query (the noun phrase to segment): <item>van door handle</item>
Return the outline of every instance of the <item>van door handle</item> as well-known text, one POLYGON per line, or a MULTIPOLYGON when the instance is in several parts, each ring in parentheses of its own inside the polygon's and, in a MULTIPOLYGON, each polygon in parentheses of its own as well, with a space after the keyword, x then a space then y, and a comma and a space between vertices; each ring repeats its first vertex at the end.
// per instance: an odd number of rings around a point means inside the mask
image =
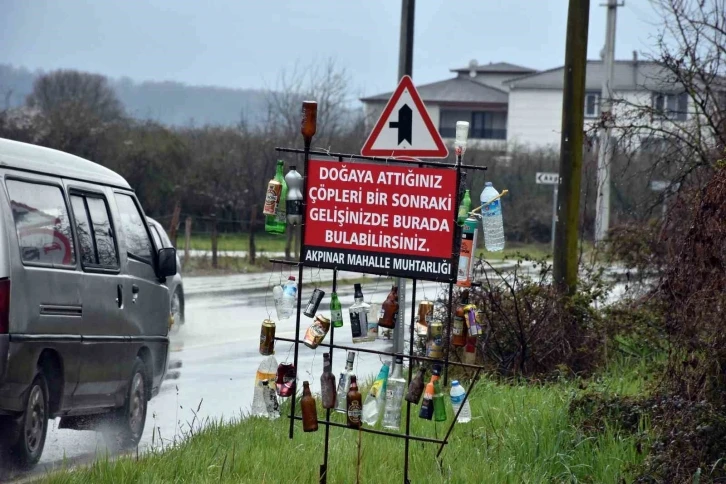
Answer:
POLYGON ((116 301, 118 308, 122 308, 123 304, 123 287, 120 283, 117 286, 117 294, 116 301))
POLYGON ((133 284, 132 287, 132 295, 133 293, 132 299, 132 303, 134 303, 135 304, 137 300, 139 292, 139 288, 137 285, 133 284))

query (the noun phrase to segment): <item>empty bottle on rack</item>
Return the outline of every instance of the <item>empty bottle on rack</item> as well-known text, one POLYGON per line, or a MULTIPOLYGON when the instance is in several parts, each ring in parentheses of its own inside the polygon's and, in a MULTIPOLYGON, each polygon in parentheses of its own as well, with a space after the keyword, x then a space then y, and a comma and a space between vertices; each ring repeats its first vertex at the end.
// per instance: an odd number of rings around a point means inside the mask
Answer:
POLYGON ((329 353, 324 353, 323 356, 324 361, 323 368, 323 372, 321 376, 321 399, 323 408, 330 409, 335 408, 336 398, 335 376, 332 372, 332 366, 329 353))
POLYGON ((361 428, 362 406, 362 397, 358 387, 355 374, 350 376, 350 387, 346 397, 346 409, 348 426, 354 428, 361 428))
POLYGON ((276 313, 278 320, 286 319, 289 318, 289 315, 285 316, 285 311, 283 307, 283 295, 284 291, 282 285, 275 285, 273 288, 273 296, 276 313))
POLYGON ((435 391, 433 383, 429 382, 426 386, 423 396, 423 400, 420 408, 419 417, 428 420, 432 420, 434 412, 434 408, 433 399, 435 391))
POLYGON ((493 187, 491 182, 486 182, 484 190, 482 191, 480 199, 482 206, 481 212, 484 232, 485 246, 488 251, 500 251, 504 249, 505 241, 504 237, 501 199, 498 199, 493 202, 489 203, 488 202, 499 195, 499 192, 493 187))
MULTIPOLYGON (((454 414, 455 415, 459 410, 466 394, 466 391, 463 387, 457 380, 453 380, 450 392, 450 396, 454 414)), ((457 422, 462 423, 466 423, 471 421, 471 412, 468 398, 462 408, 457 419, 457 422)))
POLYGON ((347 413, 347 394, 349 390, 355 356, 355 352, 349 351, 348 353, 345 370, 340 375, 337 392, 336 401, 337 399, 336 411, 342 413, 347 413))
POLYGON ((369 304, 364 302, 361 284, 354 284, 354 304, 349 308, 349 312, 351 327, 352 339, 353 343, 358 343, 366 341, 369 341, 367 331, 370 306, 369 304))
POLYGON ((434 388, 433 404, 434 410, 434 421, 446 421, 446 409, 444 395, 441 386, 440 379, 439 375, 440 375, 439 371, 435 369, 432 376, 432 381, 434 388))
POLYGON ((470 190, 466 189, 458 210, 458 215, 457 222, 459 225, 463 225, 468 216, 468 215, 471 210, 471 205, 470 190))
POLYGON ((303 206, 303 179, 300 173, 296 171, 296 166, 292 165, 290 170, 284 178, 288 188, 286 204, 287 222, 292 225, 298 225, 302 224, 303 206))
POLYGON ((275 357, 271 355, 263 359, 258 367, 255 379, 252 408, 252 415, 259 416, 268 416, 267 407, 265 401, 266 397, 265 396, 263 380, 275 381, 278 363, 275 357))
POLYGON ((387 386, 387 382, 390 370, 389 363, 385 362, 382 366, 376 379, 366 397, 363 407, 363 423, 373 426, 377 423, 383 411, 385 404, 387 386))
POLYGON ((304 432, 313 432, 318 430, 317 413, 316 403, 311 394, 308 381, 303 381, 303 396, 301 400, 301 404, 303 427, 304 432))
POLYGON ((333 327, 343 327, 342 307, 337 295, 334 291, 331 295, 330 311, 331 313, 331 322, 333 327))
POLYGON ((425 374, 426 372, 426 368, 422 366, 419 369, 415 377, 411 380, 405 399, 409 402, 414 404, 418 404, 422 395, 425 386, 424 381, 425 374))
POLYGON ((394 367, 392 376, 388 379, 387 386, 384 416, 383 423, 384 428, 399 430, 401 421, 401 407, 405 389, 406 381, 403 375, 403 356, 397 355, 395 359, 394 367))
MULTIPOLYGON (((280 184, 280 189, 274 184, 272 190, 280 190, 277 199, 274 211, 274 215, 271 215, 266 212, 265 221, 265 228, 266 232, 274 234, 285 234, 287 224, 286 215, 286 201, 288 188, 283 174, 284 164, 284 160, 278 160, 277 165, 276 174, 274 180, 280 184)), ((268 193, 270 189, 268 186, 268 193)))
POLYGON ((290 318, 293 313, 297 300, 297 296, 298 288, 295 277, 291 275, 286 283, 283 287, 283 291, 281 303, 282 315, 283 319, 290 318))
POLYGON ((463 363, 471 365, 476 365, 476 342, 478 338, 474 337, 467 338, 467 342, 462 360, 463 363))
POLYGON ((459 304, 456 308, 453 320, 451 339, 451 343, 453 346, 462 347, 466 345, 466 341, 467 335, 465 319, 466 315, 464 310, 469 303, 469 290, 464 290, 461 294, 461 299, 459 304))
POLYGON ((398 287, 394 285, 388 295, 386 299, 381 306, 380 317, 378 321, 378 326, 391 329, 395 327, 397 313, 399 308, 398 295, 398 287))

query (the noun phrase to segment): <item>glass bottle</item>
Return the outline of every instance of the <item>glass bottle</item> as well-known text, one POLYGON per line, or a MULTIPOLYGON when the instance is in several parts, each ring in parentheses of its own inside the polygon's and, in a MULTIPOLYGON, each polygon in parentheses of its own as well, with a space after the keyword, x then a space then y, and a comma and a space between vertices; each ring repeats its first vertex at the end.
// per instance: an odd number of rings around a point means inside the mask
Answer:
POLYGON ((398 296, 398 288, 394 285, 383 303, 381 307, 381 317, 379 318, 378 325, 384 328, 391 329, 395 327, 396 318, 395 317, 399 309, 398 296))
POLYGON ((311 394, 308 381, 303 381, 303 395, 301 402, 303 428, 304 432, 313 432, 318 430, 317 413, 316 403, 311 394))
POLYGON ((334 291, 331 295, 330 312, 331 310, 331 320, 333 327, 339 328, 343 326, 342 307, 337 295, 334 291))
POLYGON ((296 171, 296 166, 292 165, 290 170, 284 178, 288 188, 286 203, 286 208, 287 222, 292 225, 300 225, 302 222, 303 208, 303 195, 302 191, 303 187, 303 179, 300 173, 296 171))
POLYGON ((377 377, 367 395, 363 407, 363 414, 362 419, 365 424, 373 426, 377 423, 380 416, 383 412, 386 397, 387 383, 390 369, 388 361, 382 365, 377 377))
POLYGON ((476 342, 478 338, 474 337, 467 338, 467 342, 462 360, 463 363, 471 365, 476 365, 476 342))
POLYGON ((471 210, 471 204, 470 191, 467 189, 464 194, 464 196, 460 204, 458 211, 458 215, 457 222, 459 225, 463 225, 468 215, 471 210))
POLYGON ((388 380, 383 424, 384 428, 399 430, 401 421, 401 408, 406 381, 403 375, 403 356, 397 355, 395 361, 394 368, 392 376, 388 380))
POLYGON ((355 352, 349 351, 348 353, 345 370, 340 375, 337 392, 336 401, 337 399, 336 411, 342 413, 347 413, 347 394, 349 390, 355 356, 355 352))
POLYGON ((430 420, 432 419, 434 411, 433 399, 435 390, 433 383, 429 382, 426 386, 425 391, 423 396, 423 400, 420 408, 419 417, 423 419, 430 420))
POLYGON ((409 385, 407 393, 405 397, 406 401, 410 402, 414 404, 418 404, 422 395, 424 388, 424 378, 426 371, 426 367, 420 367, 415 377, 411 381, 409 385))
POLYGON ((351 375, 350 380, 350 388, 346 396, 347 408, 347 422, 349 427, 356 428, 361 428, 362 406, 362 397, 359 391, 355 375, 351 375))
POLYGON ((462 347, 466 345, 467 334, 465 328, 465 308, 469 303, 469 291, 467 290, 462 291, 460 304, 457 306, 453 320, 452 333, 451 342, 453 346, 462 347))
POLYGON ((336 397, 335 377, 332 372, 332 366, 329 353, 324 353, 323 357, 324 361, 323 368, 323 372, 321 376, 321 399, 323 408, 330 409, 335 408, 336 397))
POLYGON ((368 320, 370 305, 364 302, 361 284, 355 284, 354 303, 349 309, 349 313, 351 324, 352 342, 357 343, 363 342, 369 340, 367 333, 368 320))
POLYGON ((432 377, 432 381, 434 389, 433 403, 434 419, 436 421, 446 421, 446 411, 445 400, 444 396, 439 379, 439 375, 438 371, 434 370, 432 377))
POLYGON ((286 219, 286 203, 288 187, 284 177, 284 161, 278 159, 276 173, 274 179, 281 184, 281 189, 278 202, 277 202, 274 215, 265 215, 265 229, 267 233, 278 234, 285 234, 287 222, 286 219))

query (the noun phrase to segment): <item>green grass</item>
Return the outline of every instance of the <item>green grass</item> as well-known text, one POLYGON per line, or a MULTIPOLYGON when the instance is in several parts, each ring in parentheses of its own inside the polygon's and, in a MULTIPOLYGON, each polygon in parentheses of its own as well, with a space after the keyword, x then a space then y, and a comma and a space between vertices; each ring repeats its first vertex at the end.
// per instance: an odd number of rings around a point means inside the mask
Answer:
MULTIPOLYGON (((457 425, 443 454, 442 467, 435 460, 437 444, 412 442, 410 450, 410 477, 413 483, 469 483, 473 482, 516 483, 573 482, 614 483, 633 478, 628 473, 630 466, 641 462, 648 450, 637 453, 636 437, 613 429, 594 435, 585 435, 567 410, 570 400, 581 391, 581 382, 562 382, 546 384, 499 384, 483 378, 473 392, 471 399, 473 419, 471 423, 457 425)), ((303 433, 300 422, 296 422, 296 432, 293 440, 287 439, 288 419, 283 417, 275 421, 257 418, 250 418, 227 425, 212 423, 187 441, 165 451, 155 451, 139 459, 132 457, 114 461, 100 460, 88 468, 48 476, 42 482, 57 484, 66 483, 165 483, 178 482, 317 483, 319 466, 322 462, 324 427, 313 433, 303 433)), ((361 482, 385 483, 402 481, 404 440, 362 433, 361 482)), ((329 482, 355 483, 358 432, 331 427, 330 443, 329 482)), ((644 379, 632 362, 611 368, 598 380, 600 385, 615 391, 643 392, 644 379), (621 370, 632 375, 616 374, 621 370)), ((443 438, 446 425, 418 419, 418 406, 412 406, 412 435, 443 438)), ((343 415, 333 413, 333 421, 343 422, 343 415)), ((454 415, 448 405, 449 420, 454 415)), ((325 415, 320 408, 318 415, 321 419, 325 415)))
MULTIPOLYGON (((229 234, 219 234, 218 239, 218 251, 245 251, 249 250, 249 234, 245 233, 231 233, 229 234)), ((262 231, 257 233, 255 237, 256 247, 258 251, 273 252, 284 252, 287 238, 286 235, 271 235, 262 231)), ((204 250, 211 251, 211 236, 207 234, 192 235, 191 240, 191 248, 197 250, 204 250)))

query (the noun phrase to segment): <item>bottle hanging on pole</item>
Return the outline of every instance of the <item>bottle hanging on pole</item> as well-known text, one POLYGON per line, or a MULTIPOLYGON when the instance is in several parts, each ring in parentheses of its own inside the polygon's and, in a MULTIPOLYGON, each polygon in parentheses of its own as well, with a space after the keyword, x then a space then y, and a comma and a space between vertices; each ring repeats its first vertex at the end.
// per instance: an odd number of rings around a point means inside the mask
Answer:
POLYGON ((311 394, 308 381, 303 381, 303 396, 301 400, 303 427, 304 432, 313 432, 318 430, 317 413, 317 409, 315 400, 311 394))
POLYGON ((475 252, 477 247, 478 229, 478 218, 470 214, 466 219, 463 226, 458 268, 457 273, 457 285, 461 287, 470 287, 473 268, 475 260, 475 252))
POLYGON ((264 209, 265 219, 265 232, 275 234, 285 234, 287 222, 286 217, 286 201, 288 188, 284 176, 284 160, 278 160, 276 172, 275 176, 268 185, 268 190, 264 209), (272 195, 271 190, 276 195, 273 213, 268 213, 268 200, 270 200, 272 195), (277 182, 280 186, 278 187, 277 182))
POLYGON ((302 224, 302 215, 303 195, 302 191, 303 185, 303 179, 300 173, 296 171, 296 166, 292 165, 289 172, 285 176, 285 181, 288 187, 287 198, 286 202, 287 222, 292 225, 295 226, 302 224))

